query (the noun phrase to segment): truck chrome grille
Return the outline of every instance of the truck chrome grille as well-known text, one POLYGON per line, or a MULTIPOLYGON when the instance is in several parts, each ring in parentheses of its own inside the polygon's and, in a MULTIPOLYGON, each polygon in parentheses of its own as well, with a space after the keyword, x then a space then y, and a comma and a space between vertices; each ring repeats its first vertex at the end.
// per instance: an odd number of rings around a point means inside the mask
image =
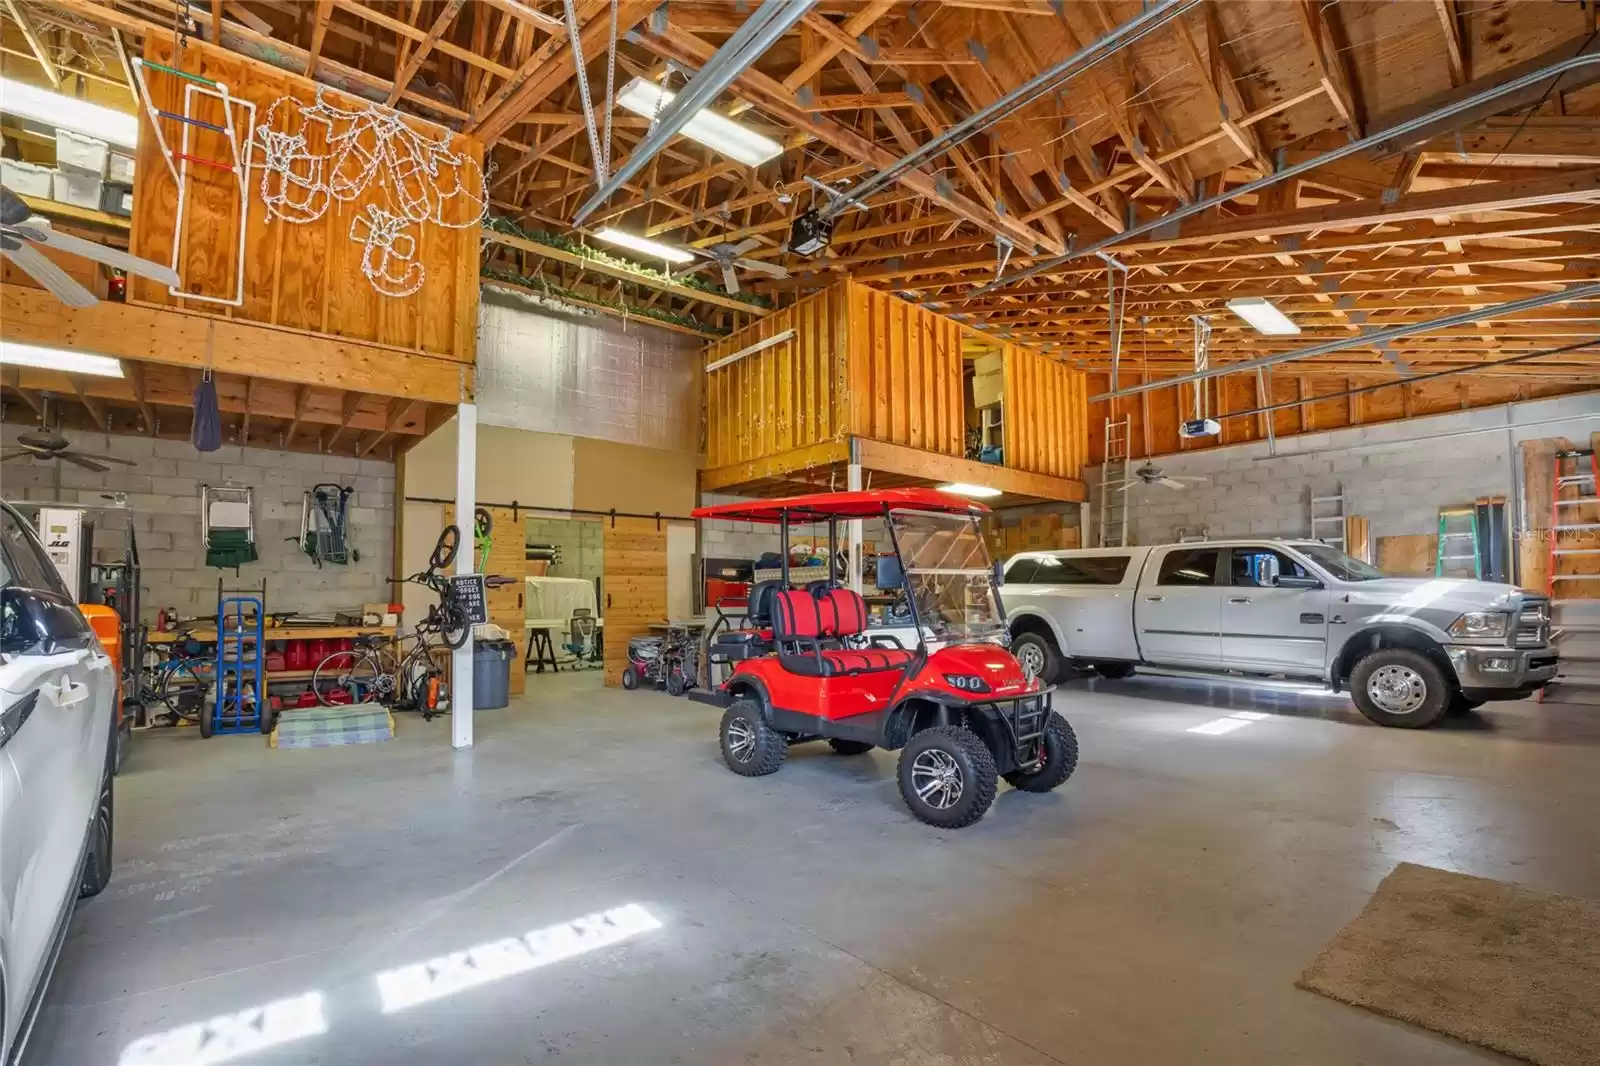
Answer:
POLYGON ((1550 634, 1550 603, 1545 597, 1525 597, 1519 611, 1513 635, 1513 645, 1519 647, 1534 647, 1543 646, 1548 643, 1550 634))

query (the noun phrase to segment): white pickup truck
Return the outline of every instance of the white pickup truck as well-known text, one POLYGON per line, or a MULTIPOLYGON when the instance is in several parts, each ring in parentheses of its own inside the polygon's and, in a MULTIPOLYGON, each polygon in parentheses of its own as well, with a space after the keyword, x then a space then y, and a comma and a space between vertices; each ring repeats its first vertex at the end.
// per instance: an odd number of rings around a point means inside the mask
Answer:
POLYGON ((1349 691, 1361 712, 1382 726, 1427 727, 1449 712, 1527 696, 1553 680, 1557 669, 1548 598, 1507 585, 1465 580, 1386 577, 1375 568, 1319 541, 1244 539, 1159 546, 1029 552, 1005 563, 1003 593, 1014 656, 1046 680, 1061 680, 1069 666, 1090 667, 1106 678, 1126 678, 1141 664, 1230 675, 1308 679, 1349 691))

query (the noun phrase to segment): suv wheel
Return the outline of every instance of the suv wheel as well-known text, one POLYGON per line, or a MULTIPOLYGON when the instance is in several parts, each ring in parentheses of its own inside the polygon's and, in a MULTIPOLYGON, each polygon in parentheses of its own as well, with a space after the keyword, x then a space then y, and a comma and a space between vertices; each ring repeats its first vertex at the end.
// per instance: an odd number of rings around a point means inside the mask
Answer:
POLYGON ((79 898, 93 897, 103 891, 111 880, 114 827, 114 796, 111 771, 109 765, 103 772, 100 789, 78 891, 79 898))
POLYGON ((1358 662, 1351 674, 1350 691, 1357 708, 1369 719, 1381 725, 1402 728, 1426 728, 1436 723, 1449 709, 1451 695, 1442 670, 1420 652, 1402 648, 1388 648, 1369 653, 1358 662))
POLYGON ((1031 669, 1033 675, 1049 685, 1057 682, 1062 668, 1062 659, 1049 638, 1036 633, 1026 632, 1013 639, 1010 649, 1012 655, 1025 670, 1031 669))
POLYGON ((1011 771, 1004 775, 1007 782, 1018 790, 1035 793, 1048 793, 1063 783, 1074 773, 1078 759, 1078 743, 1070 724, 1058 712, 1051 712, 1045 728, 1043 765, 1031 771, 1011 771))
POLYGON ((739 698, 729 706, 722 719, 720 731, 720 745, 725 762, 733 772, 747 777, 762 776, 776 772, 782 765, 787 755, 788 737, 767 724, 756 701, 748 698, 739 698))
POLYGON ((992 755, 981 739, 965 728, 947 725, 932 727, 916 734, 901 752, 897 774, 901 795, 914 815, 926 823, 945 828, 961 828, 978 821, 986 812, 995 798, 998 776, 992 755))

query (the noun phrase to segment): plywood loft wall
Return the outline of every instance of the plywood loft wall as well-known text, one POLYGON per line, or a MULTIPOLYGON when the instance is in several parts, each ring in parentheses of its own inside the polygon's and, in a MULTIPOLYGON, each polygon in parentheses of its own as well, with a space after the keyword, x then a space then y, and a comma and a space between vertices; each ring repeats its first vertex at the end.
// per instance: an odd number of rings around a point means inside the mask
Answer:
MULTIPOLYGON (((427 223, 410 227, 416 241, 414 257, 427 273, 422 289, 403 299, 379 294, 362 272, 363 243, 350 239, 351 223, 369 203, 386 206, 386 192, 376 176, 359 199, 346 205, 335 201, 320 219, 304 225, 268 218, 260 189, 263 170, 253 167, 247 180, 243 304, 237 307, 173 297, 161 283, 139 279, 131 286, 130 299, 337 336, 471 363, 477 318, 479 230, 476 226, 457 230, 427 223)), ((240 197, 234 174, 200 164, 190 164, 179 270, 186 291, 231 298, 237 283, 240 197)), ((231 96, 256 104, 256 125, 266 124, 272 103, 285 95, 309 104, 316 99, 316 86, 306 79, 190 39, 175 63, 171 37, 148 35, 144 59, 227 84, 231 96)), ((178 191, 144 113, 136 161, 136 182, 130 246, 135 255, 170 263, 175 232, 178 191)), ((187 80, 146 68, 146 80, 157 109, 182 115, 187 80)), ((230 146, 222 133, 190 126, 190 155, 217 161, 231 161, 230 146)), ((221 124, 224 109, 216 99, 197 97, 191 114, 202 121, 221 124)), ((482 148, 473 138, 453 135, 451 149, 481 163, 482 148)), ((163 118, 162 131, 174 152, 180 151, 183 123, 163 118)), ((368 104, 325 88, 325 98, 333 105, 359 111, 368 104)), ((407 116, 406 121, 425 136, 438 137, 442 128, 407 116)), ((249 137, 241 111, 234 115, 242 152, 249 137)), ((320 147, 317 133, 307 132, 312 151, 320 147)), ((263 157, 259 143, 253 156, 258 164, 263 157)), ((272 127, 284 129, 283 116, 272 127)))
MULTIPOLYGON (((725 467, 820 444, 842 442, 853 436, 958 457, 965 453, 962 340, 969 330, 954 320, 851 281, 845 281, 768 316, 704 350, 706 365, 791 329, 796 336, 706 374, 705 443, 707 468, 725 467)), ((1007 467, 1076 479, 1086 453, 1083 373, 1019 346, 1007 345, 1007 467), (1015 442, 1008 422, 1017 419, 1015 442)))

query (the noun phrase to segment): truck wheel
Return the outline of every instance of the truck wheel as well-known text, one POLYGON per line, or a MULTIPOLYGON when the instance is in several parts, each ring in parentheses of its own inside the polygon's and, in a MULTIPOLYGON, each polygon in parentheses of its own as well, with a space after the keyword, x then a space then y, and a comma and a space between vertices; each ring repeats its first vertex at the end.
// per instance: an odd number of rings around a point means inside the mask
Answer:
POLYGON ((1135 671, 1135 664, 1126 662, 1094 662, 1093 666, 1097 674, 1107 679, 1116 680, 1121 680, 1133 675, 1135 671))
POLYGON ((1020 635, 1014 640, 1010 648, 1011 654, 1026 670, 1030 668, 1034 676, 1049 684, 1057 683, 1062 669, 1062 660, 1049 638, 1029 631, 1020 635))
POLYGON ((788 737, 770 727, 765 721, 758 704, 750 698, 740 698, 731 704, 723 716, 720 729, 720 746, 726 764, 734 772, 743 776, 763 776, 776 772, 782 765, 787 755, 788 737))
POLYGON ((874 745, 868 743, 835 738, 830 738, 829 743, 833 750, 839 755, 858 755, 871 751, 874 745))
POLYGON ((992 755, 981 739, 965 728, 947 725, 931 727, 916 734, 900 754, 897 775, 901 795, 914 815, 926 823, 945 828, 961 828, 978 821, 986 812, 995 798, 998 776, 992 755))
POLYGON ((1012 771, 1005 774, 1005 779, 1014 789, 1035 793, 1048 793, 1063 783, 1074 773, 1078 759, 1078 746, 1076 737, 1068 722, 1057 712, 1052 712, 1046 724, 1044 740, 1045 754, 1043 765, 1032 771, 1012 771))
POLYGON ((1404 648, 1388 648, 1370 653, 1357 662, 1351 675, 1350 688, 1355 705, 1367 717, 1380 725, 1402 728, 1425 728, 1434 724, 1447 712, 1450 702, 1450 689, 1441 670, 1422 653, 1404 648))

